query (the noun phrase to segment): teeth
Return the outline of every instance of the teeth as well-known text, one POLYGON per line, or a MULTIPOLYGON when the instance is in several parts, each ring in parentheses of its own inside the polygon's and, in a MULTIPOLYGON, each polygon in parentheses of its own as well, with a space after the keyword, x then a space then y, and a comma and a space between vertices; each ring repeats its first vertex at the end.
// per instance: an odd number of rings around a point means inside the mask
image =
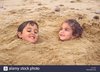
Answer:
POLYGON ((32 36, 30 38, 34 39, 36 38, 32 36))

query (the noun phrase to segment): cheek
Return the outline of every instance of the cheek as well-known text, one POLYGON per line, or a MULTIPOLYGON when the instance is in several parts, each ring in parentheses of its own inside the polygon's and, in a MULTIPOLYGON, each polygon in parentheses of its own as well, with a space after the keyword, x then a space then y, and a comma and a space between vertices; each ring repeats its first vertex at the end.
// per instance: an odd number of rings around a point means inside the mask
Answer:
POLYGON ((22 33, 22 39, 28 39, 28 34, 24 33, 22 33))
POLYGON ((61 29, 58 34, 61 34, 62 33, 61 29))
POLYGON ((23 30, 22 35, 23 37, 28 35, 28 32, 24 31, 23 30))
POLYGON ((35 36, 37 40, 39 36, 39 35, 37 33, 35 36))
POLYGON ((69 32, 65 32, 66 35, 71 35, 73 33, 69 32))
POLYGON ((23 32, 22 37, 27 37, 27 34, 24 34, 23 32))
POLYGON ((60 34, 60 31, 57 33, 60 34))
POLYGON ((27 40, 28 38, 28 36, 24 35, 22 37, 23 40, 27 40))
POLYGON ((67 38, 67 36, 71 37, 72 36, 72 32, 64 32, 64 33, 66 36, 67 38))

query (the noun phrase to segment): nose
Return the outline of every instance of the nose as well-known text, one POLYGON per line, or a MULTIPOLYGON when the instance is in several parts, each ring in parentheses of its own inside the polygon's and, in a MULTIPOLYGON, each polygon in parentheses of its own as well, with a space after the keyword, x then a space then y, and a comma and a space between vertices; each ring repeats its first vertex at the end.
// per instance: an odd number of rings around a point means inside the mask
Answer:
POLYGON ((32 32, 30 33, 33 35, 36 33, 32 32))
POLYGON ((64 30, 60 30, 60 33, 64 33, 64 30))

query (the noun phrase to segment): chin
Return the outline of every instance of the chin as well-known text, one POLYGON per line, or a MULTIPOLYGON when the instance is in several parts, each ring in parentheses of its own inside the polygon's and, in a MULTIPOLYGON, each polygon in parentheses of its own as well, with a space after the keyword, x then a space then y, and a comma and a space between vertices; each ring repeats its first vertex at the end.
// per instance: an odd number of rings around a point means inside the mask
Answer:
POLYGON ((62 41, 66 41, 72 39, 70 38, 58 38, 62 41))
POLYGON ((67 39, 62 38, 58 38, 62 41, 65 41, 67 39))
POLYGON ((36 40, 31 43, 37 43, 39 41, 37 40, 36 40))
POLYGON ((32 43, 36 43, 36 41, 31 40, 28 42, 32 43))
POLYGON ((36 43, 38 41, 33 41, 30 43, 36 43))

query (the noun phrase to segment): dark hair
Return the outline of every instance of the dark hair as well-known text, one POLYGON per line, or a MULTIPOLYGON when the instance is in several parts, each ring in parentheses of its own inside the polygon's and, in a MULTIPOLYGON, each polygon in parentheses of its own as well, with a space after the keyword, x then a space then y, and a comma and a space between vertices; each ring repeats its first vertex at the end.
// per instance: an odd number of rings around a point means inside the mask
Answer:
POLYGON ((20 25, 19 26, 17 32, 22 32, 26 25, 29 24, 33 26, 36 25, 38 29, 38 25, 35 21, 29 20, 31 21, 26 21, 24 22, 20 25))
POLYGON ((73 36, 77 37, 81 37, 83 30, 79 23, 74 19, 69 19, 64 21, 66 22, 64 23, 68 23, 72 28, 73 32, 73 36))

